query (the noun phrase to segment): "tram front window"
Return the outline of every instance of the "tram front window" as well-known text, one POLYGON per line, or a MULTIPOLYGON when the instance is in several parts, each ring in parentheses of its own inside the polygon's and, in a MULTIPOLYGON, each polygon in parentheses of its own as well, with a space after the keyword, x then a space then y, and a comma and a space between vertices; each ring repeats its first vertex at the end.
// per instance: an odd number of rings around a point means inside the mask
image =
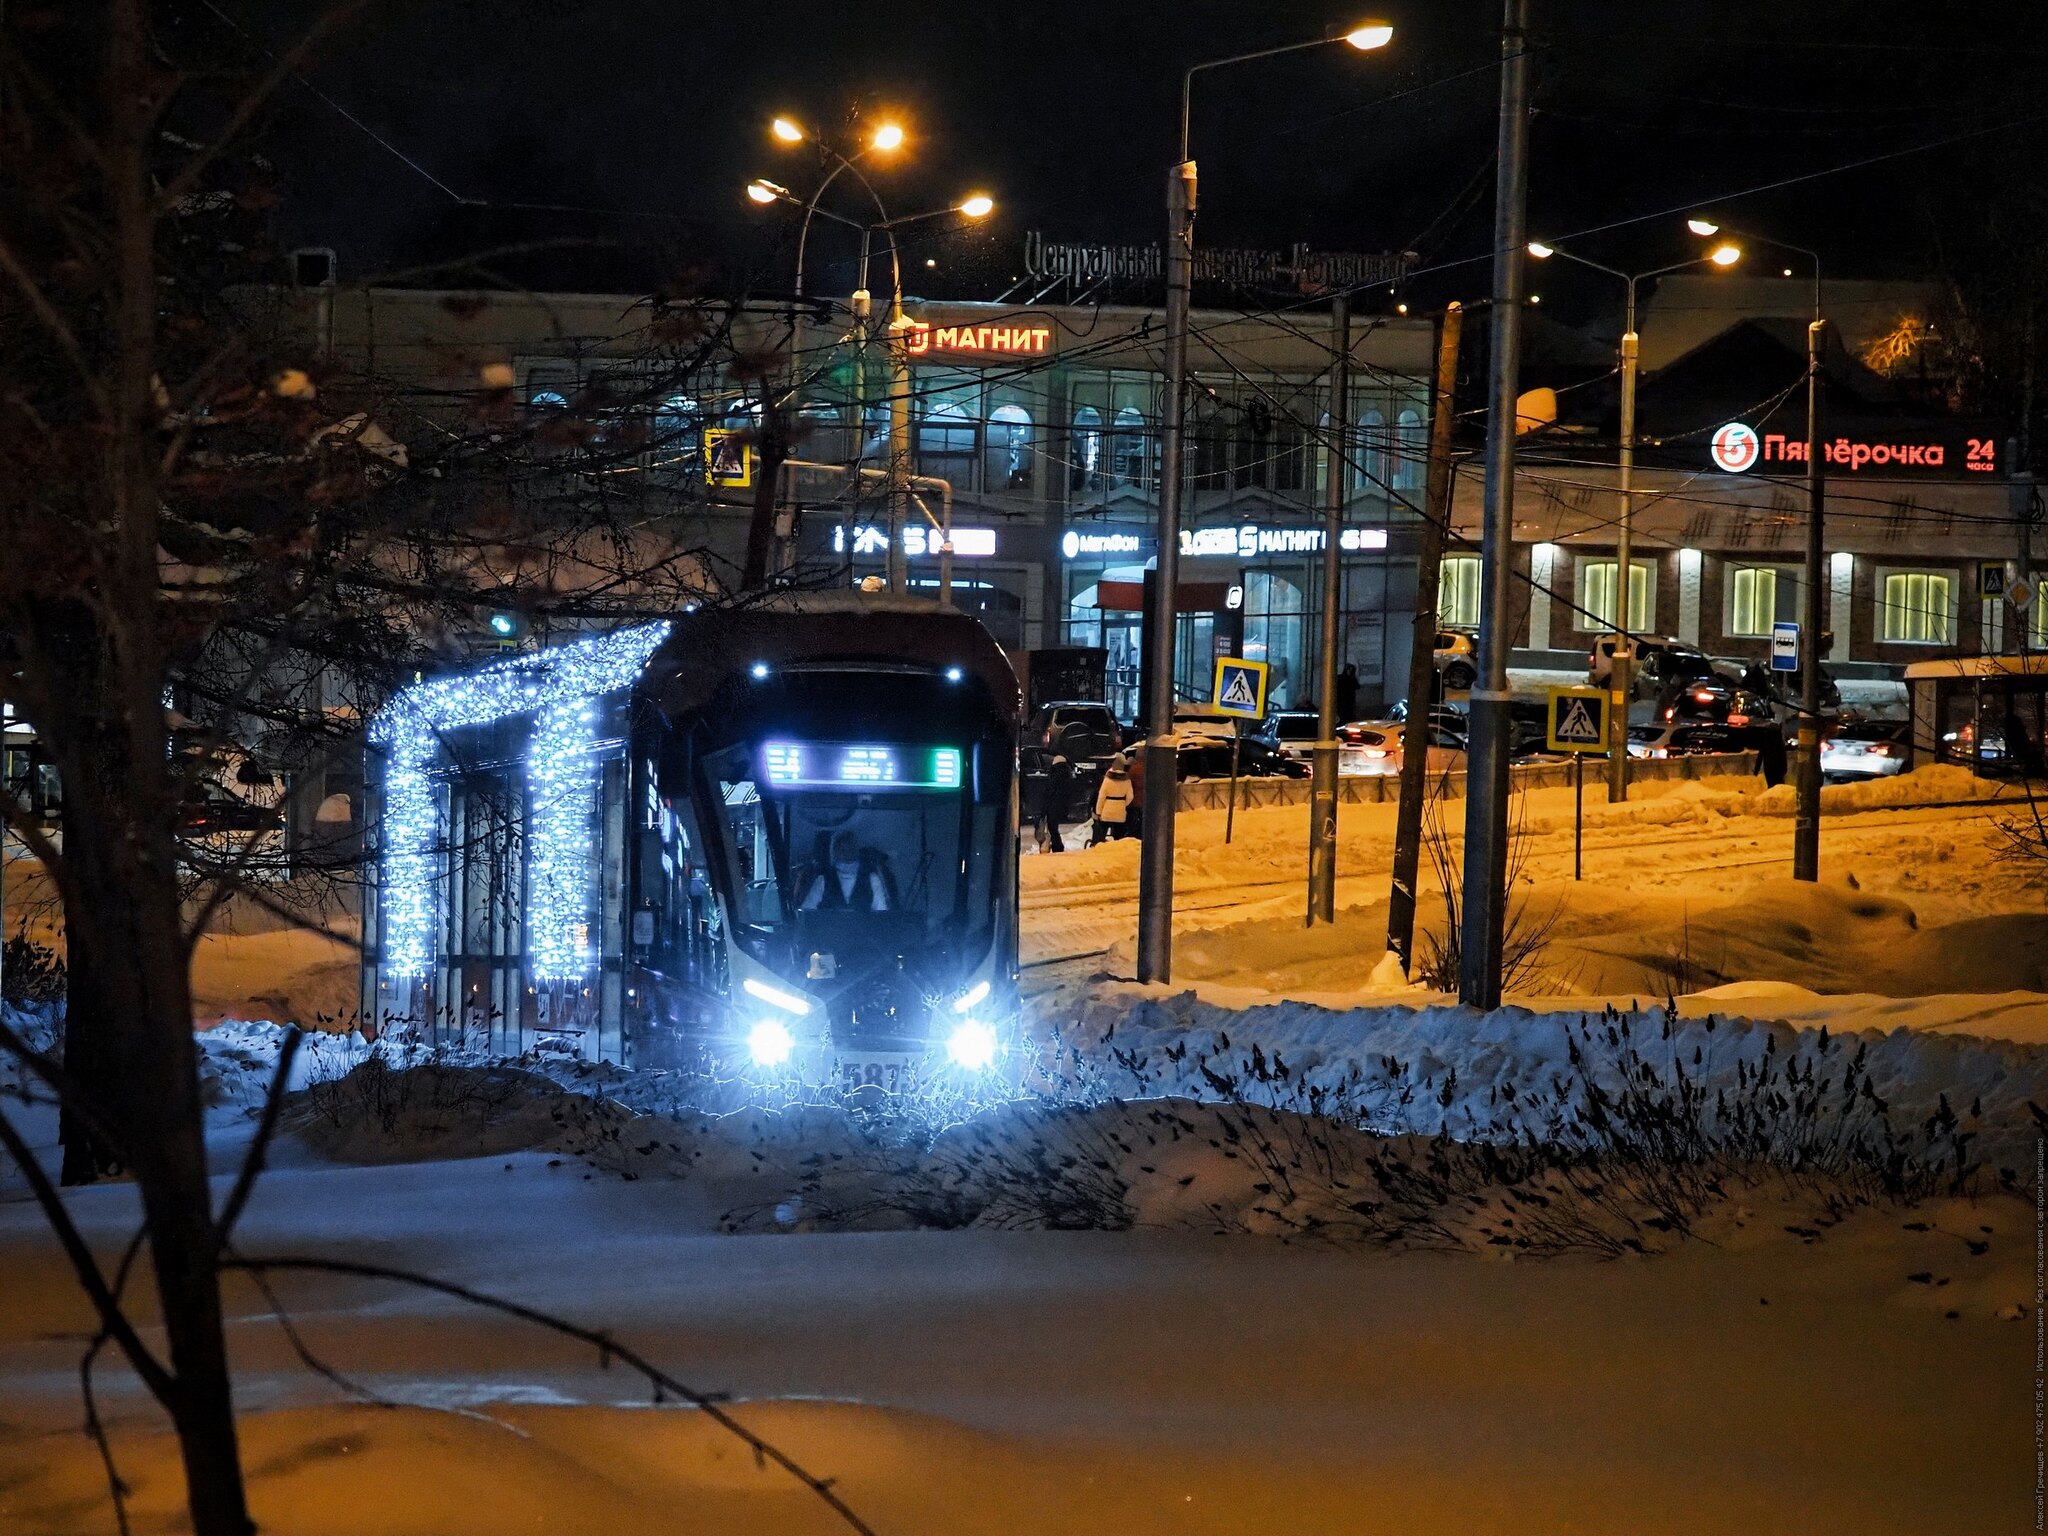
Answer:
POLYGON ((785 965, 794 957, 831 956, 834 973, 862 972, 874 961, 902 957, 912 970, 959 959, 988 933, 988 858, 970 856, 978 843, 994 843, 997 808, 972 804, 970 752, 934 745, 770 741, 730 747, 705 759, 725 813, 741 940, 764 964, 785 965))

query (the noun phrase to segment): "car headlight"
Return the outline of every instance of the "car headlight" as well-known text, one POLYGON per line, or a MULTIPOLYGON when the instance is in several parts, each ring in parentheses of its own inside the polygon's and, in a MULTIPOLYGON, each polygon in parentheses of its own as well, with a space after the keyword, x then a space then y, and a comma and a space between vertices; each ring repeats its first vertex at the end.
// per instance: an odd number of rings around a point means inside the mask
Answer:
POLYGON ((750 1056, 757 1065, 768 1067, 778 1066, 787 1061, 793 1052, 795 1043, 793 1036, 786 1026, 777 1020, 766 1019, 755 1024, 749 1034, 747 1043, 750 1056))
POLYGON ((981 1071, 993 1063, 999 1048, 997 1033, 991 1025, 971 1020, 958 1025, 947 1039, 947 1054, 952 1063, 969 1071, 981 1071))

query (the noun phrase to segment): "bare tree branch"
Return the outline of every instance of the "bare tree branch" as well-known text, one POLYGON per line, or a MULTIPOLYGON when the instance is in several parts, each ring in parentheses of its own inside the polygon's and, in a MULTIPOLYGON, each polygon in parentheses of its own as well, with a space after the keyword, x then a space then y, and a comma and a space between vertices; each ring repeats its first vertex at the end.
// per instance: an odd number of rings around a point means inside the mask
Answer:
POLYGON ((580 1342, 598 1351, 601 1363, 621 1362, 651 1383, 659 1403, 665 1394, 690 1404, 749 1447, 760 1461, 773 1462, 810 1490, 860 1536, 876 1535, 833 1489, 833 1480, 820 1478, 734 1418, 712 1395, 690 1388, 608 1333, 583 1327, 547 1313, 425 1273, 365 1262, 302 1256, 237 1257, 224 1260, 223 1269, 255 1273, 288 1272, 321 1273, 392 1282, 427 1290, 503 1314, 580 1342))
MULTIPOLYGON (((102 1328, 121 1346, 124 1355, 160 1403, 170 1405, 177 1399, 178 1380, 157 1360, 135 1332, 49 1177, 7 1116, 0 1113, 0 1141, 21 1172, 100 1319, 102 1328)), ((0 1044, 12 1032, 0 1027, 0 1044)))

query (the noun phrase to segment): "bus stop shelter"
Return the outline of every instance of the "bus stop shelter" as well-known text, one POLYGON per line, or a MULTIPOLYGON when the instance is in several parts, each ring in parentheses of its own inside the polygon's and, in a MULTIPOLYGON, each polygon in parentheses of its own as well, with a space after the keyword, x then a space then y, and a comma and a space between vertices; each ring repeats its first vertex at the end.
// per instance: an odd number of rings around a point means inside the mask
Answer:
POLYGON ((1984 777, 2040 777, 2043 771, 2044 694, 2048 694, 2048 652, 2011 655, 1967 656, 1913 663, 1906 668, 1912 723, 1912 766, 1943 762, 1964 765, 1984 777))

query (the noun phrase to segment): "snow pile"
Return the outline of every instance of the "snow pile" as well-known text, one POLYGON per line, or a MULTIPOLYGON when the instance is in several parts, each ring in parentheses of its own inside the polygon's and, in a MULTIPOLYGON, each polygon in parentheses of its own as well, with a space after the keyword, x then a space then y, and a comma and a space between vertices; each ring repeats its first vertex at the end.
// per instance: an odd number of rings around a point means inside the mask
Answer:
POLYGON ((1759 1071, 1792 1068, 1838 1084, 1854 1068, 1859 1109, 1880 1109, 1893 1133, 1922 1141, 1949 1114, 1970 1138, 1967 1155, 1995 1169, 2031 1169, 2035 1134, 2028 1101, 2048 1104, 2048 1052, 1998 1041, 1897 1030, 1800 1030, 1783 1021, 1678 1016, 1666 1010, 1608 1014, 1505 1007, 1489 1012, 1446 1006, 1327 1009, 1292 1002, 1232 1010, 1201 1001, 1191 992, 1165 998, 1148 989, 1111 983, 1085 995, 1076 1022, 1062 1039, 1071 1060, 1113 1063, 1102 1073, 1105 1092, 1215 1098, 1221 1082, 1269 1102, 1295 1103, 1312 1094, 1341 1094, 1369 1106, 1375 1128, 1384 1132, 1463 1137, 1549 1134, 1559 1098, 1570 1099, 1585 1078, 1613 1093, 1631 1071, 1651 1070, 1669 1084, 1693 1084, 1708 1097, 1753 1091, 1759 1071), (1261 1089, 1275 1062, 1285 1064, 1286 1081, 1261 1089))

